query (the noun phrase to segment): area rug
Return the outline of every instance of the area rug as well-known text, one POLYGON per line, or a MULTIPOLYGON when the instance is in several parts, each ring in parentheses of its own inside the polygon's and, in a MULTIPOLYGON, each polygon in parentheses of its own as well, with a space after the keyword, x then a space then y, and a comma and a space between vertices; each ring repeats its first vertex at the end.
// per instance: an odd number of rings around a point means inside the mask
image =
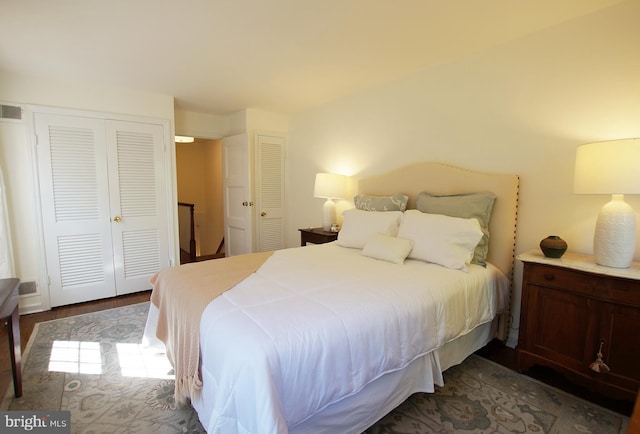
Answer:
MULTIPOLYGON (((11 385, 2 406, 2 410, 68 410, 71 414, 71 433, 205 433, 193 408, 177 408, 173 399, 173 379, 171 367, 163 356, 148 352, 140 345, 149 303, 134 305, 40 323, 36 325, 24 355, 23 366, 23 397, 14 399, 11 385)), ((626 431, 628 418, 584 401, 473 354, 460 365, 445 371, 445 386, 433 394, 417 393, 365 432, 369 434, 388 433, 569 433, 620 434, 626 431)))

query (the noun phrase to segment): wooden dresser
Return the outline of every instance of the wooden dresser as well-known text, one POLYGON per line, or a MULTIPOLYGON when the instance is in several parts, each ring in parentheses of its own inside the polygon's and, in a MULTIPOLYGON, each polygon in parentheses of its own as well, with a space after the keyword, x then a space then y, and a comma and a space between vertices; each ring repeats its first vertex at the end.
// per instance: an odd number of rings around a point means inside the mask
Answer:
POLYGON ((517 256, 524 264, 519 334, 519 341, 516 349, 518 370, 525 370, 536 364, 550 367, 566 376, 570 380, 611 398, 635 401, 640 384, 640 263, 633 262, 629 269, 618 269, 596 265, 592 256, 567 252, 561 259, 547 258, 539 251, 533 251, 517 256), (599 351, 604 365, 597 362, 599 351))

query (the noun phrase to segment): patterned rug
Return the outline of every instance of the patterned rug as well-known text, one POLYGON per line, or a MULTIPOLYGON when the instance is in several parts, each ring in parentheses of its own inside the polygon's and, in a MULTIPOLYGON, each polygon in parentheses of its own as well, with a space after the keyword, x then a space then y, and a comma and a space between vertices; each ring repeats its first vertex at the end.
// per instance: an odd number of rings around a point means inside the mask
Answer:
MULTIPOLYGON (((2 406, 2 410, 71 410, 71 432, 76 433, 204 433, 193 408, 177 409, 173 400, 173 384, 171 368, 165 357, 147 352, 139 345, 145 324, 148 302, 134 305, 37 324, 25 352, 23 362, 23 396, 15 400, 11 385, 2 406)), ((366 432, 370 434, 387 433, 588 433, 601 434, 626 432, 628 418, 579 399, 475 355, 445 373, 445 387, 439 388, 435 394, 415 394, 366 432)))

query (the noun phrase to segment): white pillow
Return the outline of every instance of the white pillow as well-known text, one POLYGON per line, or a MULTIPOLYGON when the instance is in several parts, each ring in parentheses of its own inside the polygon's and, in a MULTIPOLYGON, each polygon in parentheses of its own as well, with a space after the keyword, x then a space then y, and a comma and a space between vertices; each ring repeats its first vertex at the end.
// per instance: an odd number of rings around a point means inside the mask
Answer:
POLYGON ((381 234, 374 234, 365 245, 362 252, 362 255, 389 262, 399 264, 403 263, 406 257, 408 256, 412 249, 414 244, 412 240, 404 239, 381 234))
POLYGON ((423 213, 417 210, 407 210, 404 215, 398 233, 398 237, 414 240, 414 247, 408 258, 417 259, 441 265, 449 268, 467 271, 467 265, 471 260, 476 246, 482 237, 482 231, 478 220, 474 218, 467 219, 436 214, 423 213))
POLYGON ((385 212, 367 211, 355 209, 350 209, 343 212, 344 220, 337 239, 337 244, 341 246, 362 249, 371 237, 378 233, 391 236, 396 236, 397 234, 402 212, 398 211, 389 211, 385 212))

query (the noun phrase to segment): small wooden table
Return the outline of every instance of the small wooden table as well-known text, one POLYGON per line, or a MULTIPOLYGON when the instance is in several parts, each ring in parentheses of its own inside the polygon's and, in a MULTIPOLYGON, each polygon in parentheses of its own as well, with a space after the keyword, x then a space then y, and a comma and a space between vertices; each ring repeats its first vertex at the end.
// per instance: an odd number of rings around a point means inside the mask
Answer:
POLYGON ((308 228, 298 229, 301 233, 301 246, 305 246, 308 242, 312 244, 321 244, 337 240, 338 232, 333 232, 325 231, 320 227, 318 228, 308 228))
POLYGON ((9 327, 8 332, 14 387, 15 397, 22 397, 21 359, 21 346, 19 320, 19 298, 18 291, 20 280, 15 278, 0 279, 0 319, 3 323, 6 321, 9 327))

